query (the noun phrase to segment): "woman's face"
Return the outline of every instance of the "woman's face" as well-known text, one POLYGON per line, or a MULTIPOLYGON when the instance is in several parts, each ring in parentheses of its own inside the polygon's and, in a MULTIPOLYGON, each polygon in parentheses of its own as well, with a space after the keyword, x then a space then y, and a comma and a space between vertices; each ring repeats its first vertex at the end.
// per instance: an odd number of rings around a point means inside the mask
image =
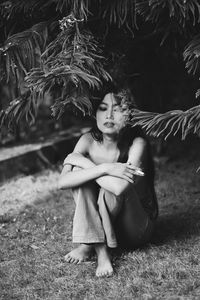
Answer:
POLYGON ((96 113, 96 118, 97 126, 100 131, 105 134, 114 135, 119 134, 122 128, 126 125, 127 115, 127 110, 123 111, 121 106, 117 102, 113 94, 109 93, 110 94, 106 94, 99 106, 96 113))

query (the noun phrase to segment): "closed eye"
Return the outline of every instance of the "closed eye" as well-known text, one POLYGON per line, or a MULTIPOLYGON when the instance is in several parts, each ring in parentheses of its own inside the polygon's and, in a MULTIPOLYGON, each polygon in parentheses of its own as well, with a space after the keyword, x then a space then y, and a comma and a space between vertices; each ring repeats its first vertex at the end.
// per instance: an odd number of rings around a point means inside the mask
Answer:
POLYGON ((98 110, 102 111, 106 111, 107 109, 107 107, 105 106, 99 106, 98 110))

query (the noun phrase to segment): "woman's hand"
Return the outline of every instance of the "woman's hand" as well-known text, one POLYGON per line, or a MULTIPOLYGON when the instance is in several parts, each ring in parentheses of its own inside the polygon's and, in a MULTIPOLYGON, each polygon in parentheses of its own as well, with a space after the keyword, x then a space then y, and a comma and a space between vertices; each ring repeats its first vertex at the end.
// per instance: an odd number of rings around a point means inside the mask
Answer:
POLYGON ((144 176, 144 174, 142 170, 140 168, 136 167, 135 167, 129 163, 104 163, 104 166, 106 174, 112 176, 121 178, 126 180, 131 183, 134 183, 134 175, 143 176, 144 176))

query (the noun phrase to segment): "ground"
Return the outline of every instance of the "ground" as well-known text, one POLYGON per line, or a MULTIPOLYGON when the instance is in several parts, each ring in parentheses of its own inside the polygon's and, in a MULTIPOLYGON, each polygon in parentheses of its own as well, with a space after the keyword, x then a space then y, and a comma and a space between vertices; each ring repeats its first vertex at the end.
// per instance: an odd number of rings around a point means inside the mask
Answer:
POLYGON ((89 299, 200 299, 200 257, 199 253, 200 245, 200 189, 199 180, 200 172, 196 173, 199 164, 199 149, 196 143, 188 143, 184 150, 180 145, 164 159, 156 160, 156 188, 160 208, 160 212, 153 240, 143 248, 128 252, 120 251, 113 254, 115 273, 113 278, 95 278, 96 260, 94 256, 90 262, 74 266, 66 263, 63 259, 64 255, 72 249, 71 234, 74 205, 69 191, 58 191, 56 185, 59 174, 59 168, 46 170, 34 175, 15 178, 0 186, 0 298, 4 300, 42 299, 40 300, 89 299))

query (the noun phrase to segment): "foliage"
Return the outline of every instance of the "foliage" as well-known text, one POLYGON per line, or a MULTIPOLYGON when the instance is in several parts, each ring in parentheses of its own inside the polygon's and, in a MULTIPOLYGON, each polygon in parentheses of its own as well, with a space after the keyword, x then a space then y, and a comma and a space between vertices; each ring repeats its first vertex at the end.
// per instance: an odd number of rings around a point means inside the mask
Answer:
MULTIPOLYGON (((1 19, 0 28, 6 37, 0 48, 0 80, 6 82, 14 82, 17 88, 16 97, 5 110, 0 113, 1 125, 6 124, 10 126, 24 117, 29 121, 33 122, 40 103, 46 94, 50 93, 54 101, 52 112, 55 117, 59 118, 66 109, 73 110, 73 107, 77 108, 85 114, 91 114, 91 100, 96 91, 101 88, 104 82, 112 79, 106 69, 106 62, 102 55, 108 56, 108 48, 103 53, 99 42, 94 38, 103 27, 101 35, 104 39, 105 44, 112 33, 113 27, 130 32, 134 42, 142 41, 143 38, 157 36, 157 46, 162 45, 173 46, 179 54, 185 48, 183 55, 188 73, 199 74, 200 38, 197 34, 200 21, 200 5, 198 0, 109 0, 81 0, 77 1, 69 0, 34 0, 28 1, 24 0, 8 1, 0 1, 0 13, 1 19), (24 18, 26 26, 28 16, 31 16, 32 28, 17 32, 16 18, 24 18), (35 25, 33 16, 39 22, 35 25)), ((140 124, 151 134, 158 136, 165 132, 167 135, 178 132, 178 128, 182 128, 182 135, 183 139, 190 131, 198 133, 199 111, 199 105, 184 112, 180 111, 172 111, 162 114, 138 112, 132 120, 132 124, 140 124)), ((200 94, 198 89, 196 96, 200 94)))
POLYGON ((163 114, 154 113, 148 112, 143 112, 135 110, 132 114, 131 123, 133 126, 138 125, 145 129, 146 132, 156 137, 163 136, 166 140, 171 134, 176 135, 179 131, 183 140, 190 133, 195 133, 200 136, 200 104, 186 111, 177 110, 169 111, 163 114))

